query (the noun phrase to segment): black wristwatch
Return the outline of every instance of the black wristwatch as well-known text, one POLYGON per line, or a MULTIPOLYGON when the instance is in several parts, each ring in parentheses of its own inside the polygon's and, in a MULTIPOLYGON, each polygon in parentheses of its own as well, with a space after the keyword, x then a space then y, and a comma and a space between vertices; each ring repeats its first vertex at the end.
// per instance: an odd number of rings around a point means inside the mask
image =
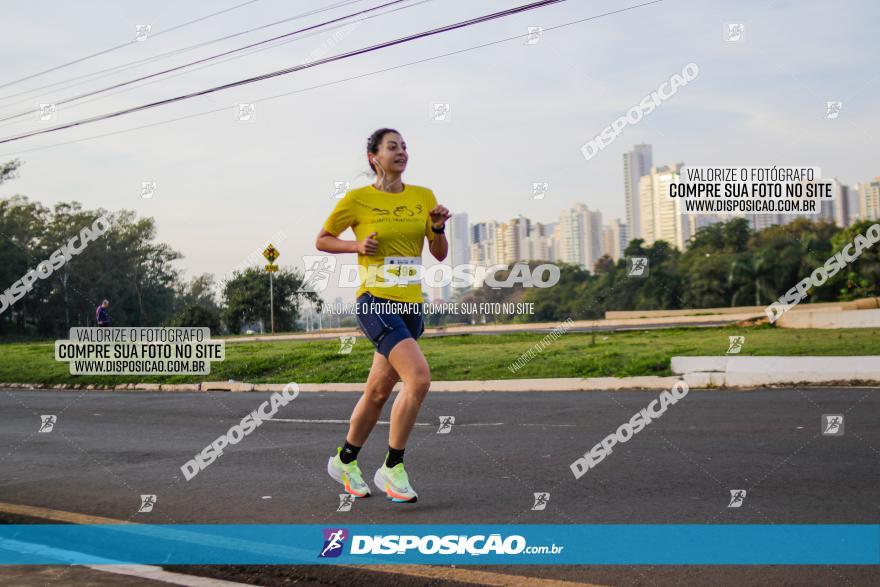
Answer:
POLYGON ((437 228, 432 224, 431 228, 434 234, 443 234, 445 231, 445 223, 441 228, 437 228))

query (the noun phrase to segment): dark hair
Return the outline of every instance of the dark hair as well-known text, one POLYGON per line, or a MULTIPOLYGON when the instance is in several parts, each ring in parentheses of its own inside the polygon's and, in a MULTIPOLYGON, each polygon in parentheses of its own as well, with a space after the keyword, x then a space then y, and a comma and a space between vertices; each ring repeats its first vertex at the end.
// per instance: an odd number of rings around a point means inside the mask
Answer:
POLYGON ((367 140, 368 163, 373 172, 376 173, 376 170, 369 156, 370 153, 374 154, 378 153, 379 146, 383 140, 385 135, 389 133, 401 134, 396 130, 391 128, 381 128, 372 133, 367 140))

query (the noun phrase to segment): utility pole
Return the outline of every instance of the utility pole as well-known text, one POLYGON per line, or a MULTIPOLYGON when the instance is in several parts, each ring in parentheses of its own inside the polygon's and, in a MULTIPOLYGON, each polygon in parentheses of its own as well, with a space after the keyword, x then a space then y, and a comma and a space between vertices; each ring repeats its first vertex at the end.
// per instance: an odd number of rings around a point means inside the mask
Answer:
POLYGON ((274 265, 274 261, 281 255, 270 242, 263 252, 263 256, 269 261, 269 264, 265 266, 265 270, 270 274, 270 313, 271 333, 275 334, 274 323, 274 283, 273 274, 278 271, 278 266, 274 265))

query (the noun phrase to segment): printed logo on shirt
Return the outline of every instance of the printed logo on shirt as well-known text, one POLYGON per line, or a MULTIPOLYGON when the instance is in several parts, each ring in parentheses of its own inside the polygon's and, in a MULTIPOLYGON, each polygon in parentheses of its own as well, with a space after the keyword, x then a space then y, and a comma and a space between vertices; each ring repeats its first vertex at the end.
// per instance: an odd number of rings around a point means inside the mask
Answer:
POLYGON ((395 208, 394 215, 396 217, 412 217, 421 213, 424 208, 420 205, 416 205, 414 210, 410 210, 406 205, 402 205, 395 208))

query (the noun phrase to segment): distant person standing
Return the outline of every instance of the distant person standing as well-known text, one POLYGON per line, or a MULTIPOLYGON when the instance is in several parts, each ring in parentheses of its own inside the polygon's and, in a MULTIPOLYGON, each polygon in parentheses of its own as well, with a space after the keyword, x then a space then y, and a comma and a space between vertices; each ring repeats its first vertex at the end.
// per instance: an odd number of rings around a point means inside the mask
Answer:
POLYGON ((110 318, 108 310, 109 304, 108 300, 104 299, 100 305, 96 309, 96 319, 98 327, 110 327, 110 318))

